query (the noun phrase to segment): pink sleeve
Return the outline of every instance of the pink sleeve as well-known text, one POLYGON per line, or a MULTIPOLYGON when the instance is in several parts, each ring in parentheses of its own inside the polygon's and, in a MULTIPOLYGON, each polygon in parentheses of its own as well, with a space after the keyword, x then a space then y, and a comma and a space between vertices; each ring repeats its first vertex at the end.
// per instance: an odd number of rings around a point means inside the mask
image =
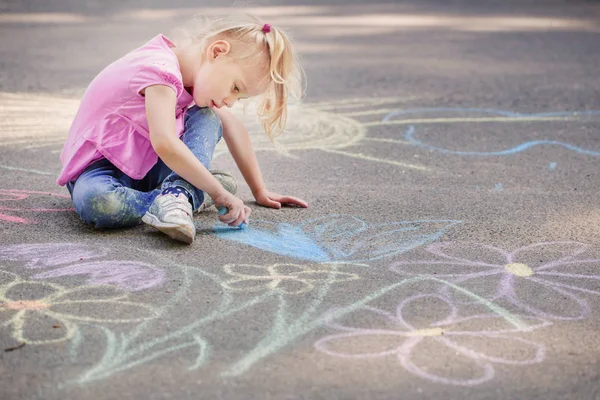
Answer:
POLYGON ((176 64, 165 61, 157 61, 143 65, 130 81, 129 87, 131 91, 137 94, 146 87, 159 84, 171 87, 176 92, 176 96, 179 97, 182 93, 184 89, 183 86, 181 73, 176 64))

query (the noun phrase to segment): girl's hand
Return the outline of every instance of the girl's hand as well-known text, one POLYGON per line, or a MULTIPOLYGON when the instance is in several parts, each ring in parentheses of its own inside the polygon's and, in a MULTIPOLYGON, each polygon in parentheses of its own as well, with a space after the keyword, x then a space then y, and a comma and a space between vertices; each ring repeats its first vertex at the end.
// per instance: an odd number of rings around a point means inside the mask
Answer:
POLYGON ((259 192, 255 194, 256 202, 260 205, 273 208, 280 209, 282 205, 289 205, 302 207, 307 209, 308 203, 298 198, 293 197, 289 196, 283 196, 277 193, 273 192, 264 189, 259 192))
POLYGON ((222 206, 226 207, 229 212, 218 217, 220 221, 229 225, 237 227, 242 223, 248 224, 251 211, 249 207, 245 206, 242 200, 235 196, 227 192, 225 192, 214 199, 215 206, 218 208, 222 206))

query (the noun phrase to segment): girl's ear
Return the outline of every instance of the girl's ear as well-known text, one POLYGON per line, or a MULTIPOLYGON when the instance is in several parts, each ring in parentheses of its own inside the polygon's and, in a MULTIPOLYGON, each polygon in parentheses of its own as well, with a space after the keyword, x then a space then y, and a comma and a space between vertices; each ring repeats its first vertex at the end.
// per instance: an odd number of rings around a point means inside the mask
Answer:
POLYGON ((217 40, 211 44, 208 48, 208 56, 209 60, 213 60, 221 56, 227 55, 231 51, 231 47, 230 43, 224 40, 217 40))

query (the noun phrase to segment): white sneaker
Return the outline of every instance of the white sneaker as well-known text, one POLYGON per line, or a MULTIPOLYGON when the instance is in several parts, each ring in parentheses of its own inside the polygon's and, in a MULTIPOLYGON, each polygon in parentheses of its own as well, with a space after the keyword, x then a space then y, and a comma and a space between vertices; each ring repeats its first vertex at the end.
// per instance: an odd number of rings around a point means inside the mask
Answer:
POLYGON ((177 195, 170 193, 164 195, 160 194, 156 197, 149 209, 142 218, 142 222, 152 226, 176 240, 191 244, 195 240, 196 231, 192 216, 193 215, 192 206, 187 197, 182 193, 177 195))
MULTIPOLYGON (((234 195, 237 193, 237 184, 233 176, 227 172, 220 170, 210 170, 211 174, 219 181, 226 191, 234 195)), ((211 197, 205 194, 205 198, 203 204, 198 208, 197 212, 203 211, 213 206, 214 202, 211 197)))

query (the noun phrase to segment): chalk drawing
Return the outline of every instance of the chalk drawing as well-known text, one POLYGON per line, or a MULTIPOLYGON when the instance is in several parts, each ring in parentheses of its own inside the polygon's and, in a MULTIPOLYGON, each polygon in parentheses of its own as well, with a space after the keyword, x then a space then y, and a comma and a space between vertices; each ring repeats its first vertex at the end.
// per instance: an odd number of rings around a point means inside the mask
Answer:
POLYGON ((2 134, 0 145, 23 144, 39 144, 47 142, 56 142, 60 139, 65 137, 72 121, 76 114, 79 100, 65 97, 52 96, 47 94, 25 93, 14 93, 0 92, 0 130, 2 134))
MULTIPOLYGON (((320 151, 352 158, 397 166, 399 168, 425 172, 430 171, 429 167, 396 158, 383 158, 376 155, 369 155, 360 150, 365 141, 379 140, 368 136, 367 125, 355 118, 359 117, 380 114, 394 109, 381 108, 386 105, 407 101, 409 97, 391 97, 387 98, 344 99, 333 102, 304 103, 293 103, 288 105, 288 121, 285 133, 278 138, 276 146, 267 138, 261 125, 255 115, 252 102, 236 104, 231 111, 242 120, 249 133, 255 151, 278 151, 288 155, 292 152, 309 150, 320 151), (359 111, 355 109, 378 107, 374 110, 359 111)), ((0 93, 0 100, 4 105, 0 110, 0 131, 7 133, 0 140, 0 146, 12 147, 30 151, 42 151, 54 154, 60 153, 80 100, 43 95, 0 93), (44 103, 43 111, 32 117, 30 109, 38 103, 44 103)), ((37 174, 49 174, 32 168, 20 168, 9 165, 0 165, 0 168, 37 174)), ((214 154, 215 159, 229 152, 222 141, 217 147, 214 154)))
POLYGON ((214 233, 221 238, 240 243, 273 253, 315 262, 356 262, 379 259, 399 254, 438 239, 449 229, 462 221, 450 220, 422 220, 382 223, 371 225, 355 216, 335 215, 313 219, 297 225, 259 220, 254 220, 251 226, 242 231, 215 226, 214 233))
POLYGON ((112 286, 87 286, 69 289, 55 283, 28 281, 11 272, 0 270, 0 326, 9 328, 12 337, 17 341, 35 345, 39 345, 60 342, 68 340, 74 335, 78 322, 108 323, 117 324, 137 322, 155 317, 156 311, 148 305, 127 300, 128 294, 120 291, 112 286), (30 332, 27 328, 29 324, 35 325, 43 322, 49 328, 40 332, 39 328, 30 332), (108 314, 119 315, 123 314, 135 316, 131 318, 106 318, 108 314), (27 293, 44 293, 44 297, 27 299, 27 293))
MULTIPOLYGON (((513 335, 523 331, 513 326, 507 326, 500 316, 478 315, 459 317, 458 307, 450 298, 437 294, 423 294, 409 297, 401 301, 394 313, 377 308, 365 306, 354 311, 373 314, 368 320, 380 320, 382 325, 366 328, 349 326, 339 322, 339 318, 333 318, 328 321, 328 326, 342 332, 323 337, 314 344, 316 349, 331 356, 353 359, 380 358, 394 356, 405 370, 417 376, 437 383, 464 386, 475 386, 493 379, 495 375, 494 364, 511 365, 530 365, 542 362, 545 357, 545 347, 541 344, 513 335), (445 365, 445 370, 437 373, 431 372, 431 360, 426 364, 419 365, 424 360, 416 361, 415 353, 429 349, 444 359, 470 365, 465 371, 476 371, 473 376, 450 377, 441 374, 452 370, 445 365), (439 302, 447 311, 446 317, 425 324, 421 321, 410 322, 410 317, 404 315, 404 309, 417 300, 439 310, 439 302), (495 349, 499 346, 506 346, 512 350, 519 349, 519 355, 495 355, 473 348, 471 344, 472 339, 484 340, 488 349, 495 349), (499 323, 501 327, 492 329, 499 323)), ((549 322, 532 317, 525 317, 529 320, 528 331, 547 326, 549 322)))
POLYGON ((557 165, 557 163, 555 162, 550 162, 547 167, 548 171, 554 171, 556 169, 557 165))
POLYGON ((37 174, 40 175, 44 175, 55 176, 59 174, 54 172, 49 172, 32 169, 16 167, 12 166, 4 165, 0 165, 0 169, 4 169, 12 171, 19 171, 37 174))
MULTIPOLYGON (((416 171, 427 172, 432 169, 428 166, 400 159, 384 158, 377 154, 367 154, 364 144, 368 142, 381 142, 417 146, 448 154, 468 156, 498 156, 515 154, 539 145, 554 145, 582 154, 600 156, 600 149, 587 149, 556 140, 527 141, 508 149, 492 152, 452 150, 426 143, 416 138, 416 126, 424 124, 446 124, 479 122, 518 123, 564 121, 568 122, 597 121, 600 114, 598 110, 564 111, 526 114, 497 109, 440 107, 400 109, 394 105, 404 103, 411 98, 391 97, 383 98, 347 99, 323 102, 290 104, 288 108, 288 121, 286 132, 277 139, 277 145, 273 145, 266 136, 259 121, 255 116, 252 102, 236 105, 231 111, 242 120, 248 130, 255 151, 282 151, 286 154, 307 150, 320 151, 361 160, 387 164, 416 171), (371 133, 370 129, 389 125, 404 125, 408 127, 404 139, 379 137, 371 133), (376 121, 364 121, 366 117, 381 116, 376 121), (435 117, 441 115, 456 114, 456 117, 435 117), (434 117, 422 117, 423 114, 434 114, 434 117), (416 114, 419 118, 407 118, 416 114)), ((33 151, 40 149, 54 153, 60 152, 70 124, 79 104, 78 100, 63 98, 53 98, 49 102, 47 96, 39 95, 33 100, 45 103, 47 113, 38 117, 48 119, 41 123, 35 120, 31 123, 37 127, 44 126, 46 138, 31 134, 36 127, 22 127, 20 121, 31 121, 30 115, 26 118, 5 118, 5 126, 0 122, 0 130, 11 133, 0 142, 0 146, 16 146, 33 151)), ((0 111, 0 121, 3 112, 14 117, 15 112, 29 112, 29 96, 0 93, 0 100, 5 99, 7 106, 0 111)), ((39 174, 43 171, 0 164, 0 168, 39 174)), ((220 143, 215 150, 214 159, 228 153, 225 143, 220 143)))
POLYGON ((150 264, 136 261, 111 260, 107 261, 101 261, 80 263, 76 265, 72 265, 37 274, 32 277, 34 279, 47 279, 68 276, 84 275, 88 276, 86 283, 92 285, 114 285, 126 290, 133 291, 137 291, 159 286, 163 283, 165 274, 164 270, 150 264))
MULTIPOLYGON (((199 284, 208 291, 206 284, 212 284, 218 287, 222 287, 222 281, 219 276, 200 269, 181 264, 173 260, 168 260, 170 267, 181 272, 180 285, 173 295, 158 308, 158 315, 156 319, 142 322, 129 333, 117 335, 105 326, 99 327, 106 337, 106 352, 99 362, 76 379, 74 383, 81 384, 107 378, 115 373, 133 368, 156 359, 165 355, 185 349, 188 355, 195 351, 197 355, 195 360, 191 363, 189 369, 193 370, 201 367, 208 361, 211 350, 209 344, 203 336, 202 329, 214 322, 228 317, 267 300, 274 295, 274 292, 263 293, 247 301, 237 302, 230 291, 223 291, 213 307, 202 306, 197 308, 199 316, 189 315, 186 324, 182 327, 170 329, 168 333, 147 339, 148 332, 154 332, 153 321, 163 321, 168 320, 173 310, 180 306, 187 301, 191 292, 199 290, 199 284)), ((163 255, 150 251, 144 251, 157 260, 165 259, 163 255)))
MULTIPOLYGON (((390 159, 367 154, 360 150, 363 143, 374 138, 369 137, 365 124, 353 117, 374 114, 381 114, 381 109, 366 111, 352 111, 352 109, 368 107, 377 107, 387 104, 406 100, 406 98, 345 99, 334 102, 303 103, 289 104, 286 132, 277 138, 276 146, 267 138, 260 123, 254 116, 253 104, 249 103, 245 108, 241 105, 231 110, 238 118, 242 120, 249 133, 255 151, 279 151, 288 155, 293 152, 311 150, 324 152, 362 160, 392 165, 405 169, 427 172, 431 169, 426 166, 395 158, 390 159)), ((216 148, 214 158, 218 158, 228 152, 224 143, 220 143, 216 148)))
POLYGON ((52 200, 61 199, 71 199, 68 195, 36 191, 9 189, 0 189, 0 221, 12 223, 27 224, 33 224, 38 223, 38 221, 22 217, 5 214, 4 212, 18 213, 27 213, 25 214, 36 213, 63 212, 73 212, 74 208, 62 208, 24 207, 21 204, 27 199, 27 204, 34 203, 39 203, 47 200, 49 195, 52 200), (10 206, 16 201, 21 207, 10 206))
POLYGON ((351 273, 327 270, 317 268, 315 264, 311 266, 292 264, 276 264, 265 266, 242 264, 228 264, 223 267, 225 273, 235 278, 223 281, 223 287, 231 290, 252 292, 268 290, 276 291, 282 294, 300 294, 310 291, 315 288, 315 284, 327 280, 333 283, 348 281, 359 279, 358 275, 351 273))
MULTIPOLYGON (((591 294, 600 295, 600 275, 596 274, 600 259, 579 258, 589 248, 585 244, 568 241, 558 241, 532 244, 512 251, 507 251, 487 244, 455 242, 435 243, 426 247, 426 251, 434 256, 432 260, 400 261, 393 263, 390 269, 403 275, 427 275, 445 279, 469 288, 477 294, 484 282, 496 281, 496 292, 485 297, 494 302, 506 301, 535 316, 551 319, 564 320, 582 319, 590 313, 589 305, 580 294, 591 294), (555 302, 547 299, 554 299, 562 304, 560 315, 557 311, 555 302), (534 300, 538 300, 535 305, 531 304, 534 300)), ((449 288, 445 285, 444 293, 449 293, 449 288)))
MULTIPOLYGON (((152 322, 168 318, 170 310, 186 298, 189 291, 198 290, 198 285, 191 279, 194 275, 206 282, 207 279, 222 286, 224 281, 217 276, 202 270, 172 262, 171 267, 180 269, 184 274, 181 288, 159 311, 159 316, 154 320, 146 321, 137 326, 134 331, 127 334, 116 335, 105 326, 101 328, 106 337, 106 353, 100 362, 75 381, 80 384, 106 378, 117 372, 126 370, 151 361, 166 354, 185 349, 187 354, 195 348, 197 352, 197 359, 189 366, 190 370, 196 369, 208 363, 211 346, 205 337, 214 321, 234 317, 238 313, 266 302, 277 302, 263 309, 274 311, 272 328, 257 345, 240 359, 222 372, 222 376, 237 376, 245 372, 257 363, 294 342, 304 335, 322 326, 331 316, 340 317, 408 283, 433 279, 427 278, 410 278, 395 282, 339 309, 333 314, 323 307, 331 286, 335 281, 335 270, 339 264, 329 265, 330 273, 327 279, 314 283, 314 290, 303 310, 292 314, 287 294, 280 291, 268 290, 252 298, 240 301, 233 296, 234 291, 226 290, 222 293, 219 304, 199 318, 189 318, 189 324, 178 329, 173 329, 167 334, 150 339, 142 339, 142 334, 152 328, 152 322)), ((502 312, 502 318, 508 317, 507 322, 522 330, 528 329, 524 322, 499 307, 494 307, 489 310, 502 312)), ((482 304, 486 306, 491 304, 482 298, 482 304)))
MULTIPOLYGON (((101 358, 69 383, 82 384, 103 379, 179 351, 189 362, 189 371, 207 366, 216 352, 209 339, 215 322, 233 318, 261 305, 262 321, 266 330, 257 343, 220 372, 223 377, 240 375, 314 330, 365 307, 382 296, 395 293, 405 285, 432 282, 445 286, 468 297, 505 324, 520 332, 536 329, 537 323, 530 318, 514 315, 502 307, 455 284, 435 277, 416 276, 400 279, 341 305, 332 312, 328 305, 331 288, 351 284, 359 278, 356 269, 364 271, 364 264, 344 263, 277 264, 265 267, 250 265, 227 265, 217 273, 209 273, 206 269, 182 264, 152 250, 141 250, 137 257, 148 257, 154 263, 111 261, 116 268, 120 265, 132 274, 116 275, 101 262, 111 253, 102 247, 80 244, 53 243, 48 244, 0 246, 0 257, 7 265, 0 274, 1 327, 9 329, 13 338, 33 344, 43 344, 71 340, 66 350, 71 360, 78 360, 80 348, 86 346, 90 330, 103 333, 105 340, 105 350, 101 358), (151 273, 163 264, 169 265, 170 276, 176 276, 179 283, 165 299, 159 297, 155 306, 137 302, 135 296, 143 290, 157 290, 141 277, 143 270, 151 273), (215 301, 192 309, 184 320, 172 318, 174 311, 187 304, 191 294, 199 290, 220 293, 215 301), (109 278, 108 285, 68 288, 56 281, 68 276, 81 276, 100 279, 109 278), (4 269, 20 266, 22 272, 30 272, 41 280, 26 279, 4 269), (16 298, 15 293, 38 293, 39 297, 16 298), (38 328, 45 321, 60 328, 46 330, 38 328), (297 295, 307 293, 301 304, 295 301, 297 295), (37 324, 38 329, 32 331, 27 329, 29 323, 37 324), (159 329, 169 323, 170 330, 159 329), (92 272, 99 269, 99 276, 92 272)), ((408 338, 436 336, 448 327, 440 325, 420 328, 408 338)), ((527 271, 516 266, 514 271, 527 271)), ((454 326, 460 321, 455 317, 454 326)))
MULTIPOLYGON (((468 156, 498 156, 515 154, 539 145, 550 145, 559 146, 581 154, 600 156, 600 149, 586 149, 556 140, 544 140, 528 141, 506 150, 491 152, 452 150, 426 143, 416 138, 416 126, 425 124, 488 123, 522 123, 559 121, 568 122, 587 122, 600 120, 600 110, 565 111, 525 114, 496 109, 478 108, 453 108, 449 107, 400 109, 396 108, 381 108, 383 106, 407 101, 401 98, 382 98, 380 99, 347 99, 338 101, 296 105, 290 107, 289 134, 282 135, 279 139, 280 146, 288 151, 303 150, 316 150, 373 162, 383 163, 425 172, 432 169, 426 166, 396 159, 388 159, 375 154, 366 154, 362 144, 366 142, 382 142, 416 146, 449 154, 468 156), (371 134, 368 130, 389 125, 404 125, 408 127, 403 139, 378 137, 371 134), (423 114, 456 115, 456 117, 422 117, 423 114), (365 117, 383 115, 378 121, 364 121, 365 117), (418 118, 407 118, 411 115, 418 115, 418 118), (363 111, 356 111, 361 108, 368 108, 363 111)), ((248 128, 253 143, 257 151, 273 151, 277 149, 265 138, 259 123, 243 114, 241 108, 233 110, 248 128)), ((216 157, 226 153, 225 145, 217 146, 216 157)))
MULTIPOLYGON (((155 349, 144 342, 146 354, 141 358, 126 345, 127 340, 134 342, 137 336, 160 315, 164 318, 173 301, 181 300, 181 294, 173 296, 169 301, 156 307, 135 301, 133 293, 160 285, 164 279, 164 271, 157 266, 139 261, 105 260, 99 259, 109 255, 109 251, 102 247, 68 243, 47 243, 0 246, 0 259, 6 263, 5 268, 20 268, 22 272, 33 271, 35 280, 21 278, 19 274, 0 269, 0 327, 8 328, 13 339, 35 345, 40 345, 72 340, 69 353, 71 359, 77 359, 78 349, 85 344, 86 336, 83 329, 94 327, 107 335, 108 348, 103 360, 120 361, 126 360, 129 365, 136 365, 184 347, 179 344, 173 345, 168 351, 155 349), (71 288, 48 280, 57 280, 65 276, 88 276, 87 282, 102 283, 71 288), (124 341, 119 348, 111 347, 117 337, 124 341), (118 325, 121 332, 117 334, 110 327, 118 325), (126 336, 127 328, 134 326, 131 336, 126 336), (27 294, 39 296, 27 299, 27 294)), ((190 331, 190 344, 200 349, 197 365, 208 354, 208 350, 201 337, 190 331)))
POLYGON ((497 109, 485 108, 466 108, 439 107, 435 108, 417 108, 401 110, 395 110, 389 113, 382 118, 381 123, 386 124, 395 124, 408 125, 426 123, 445 123, 484 122, 520 122, 543 121, 560 121, 581 120, 585 117, 591 117, 600 116, 600 110, 564 111, 526 114, 497 109), (403 119, 394 120, 395 117, 402 117, 413 114, 443 114, 441 113, 460 114, 468 113, 473 114, 486 114, 497 115, 492 117, 461 117, 439 118, 403 119))
MULTIPOLYGON (((276 290, 267 290, 252 298, 240 301, 234 297, 235 290, 229 290, 227 282, 232 275, 226 274, 225 280, 218 276, 199 269, 171 262, 171 267, 180 269, 184 276, 181 288, 159 311, 160 319, 169 317, 169 310, 186 300, 188 291, 198 290, 197 285, 191 279, 195 276, 204 282, 211 281, 226 289, 222 294, 219 302, 213 310, 198 318, 190 318, 190 323, 178 329, 171 330, 168 334, 144 341, 140 341, 140 336, 151 327, 152 320, 140 324, 132 333, 116 335, 106 327, 102 328, 107 339, 107 349, 104 357, 96 366, 85 373, 76 382, 83 383, 105 378, 117 372, 129 369, 169 353, 183 349, 197 348, 198 354, 197 358, 190 366, 190 370, 199 368, 207 362, 211 348, 204 336, 203 330, 209 330, 213 322, 227 318, 264 302, 277 300, 279 305, 274 308, 279 311, 275 319, 275 326, 285 326, 286 319, 295 317, 287 312, 288 307, 286 297, 288 291, 276 290)), ((235 374, 236 369, 243 372, 252 365, 273 352, 290 343, 299 335, 316 328, 301 324, 302 333, 290 330, 289 334, 279 337, 276 342, 266 345, 260 345, 229 372, 235 374)), ((335 270, 339 265, 327 265, 327 275, 318 281, 315 276, 311 276, 315 294, 310 297, 309 305, 298 320, 307 320, 324 300, 330 285, 340 280, 341 273, 335 270)), ((301 268, 305 272, 317 271, 316 265, 309 268, 301 268)), ((347 279, 353 277, 349 274, 342 276, 347 279)))
POLYGON ((299 317, 294 317, 288 314, 288 306, 283 296, 279 296, 280 301, 273 328, 256 347, 221 375, 226 376, 238 376, 250 369, 254 364, 296 340, 300 337, 322 326, 329 321, 341 318, 366 306, 373 301, 400 288, 404 285, 427 281, 434 281, 439 283, 452 285, 455 290, 459 290, 484 306, 511 325, 520 331, 527 331, 531 329, 521 318, 477 295, 455 285, 436 278, 422 277, 415 277, 395 282, 343 307, 339 307, 335 309, 317 313, 318 307, 329 289, 329 285, 323 285, 319 290, 318 296, 303 314, 299 317))
POLYGON ((131 291, 136 291, 159 286, 163 283, 165 276, 165 270, 151 264, 138 261, 116 260, 96 260, 109 254, 106 249, 92 249, 84 245, 69 243, 51 243, 49 244, 27 244, 0 246, 0 260, 23 262, 26 269, 46 269, 46 271, 35 274, 30 278, 38 280, 46 280, 66 276, 87 276, 86 283, 90 285, 114 285, 124 290, 131 291))
POLYGON ((85 245, 72 243, 33 243, 31 244, 24 244, 0 246, 0 260, 17 261, 23 263, 26 268, 31 269, 45 268, 64 265, 84 260, 95 259, 105 257, 108 253, 107 249, 97 248, 91 248, 85 245))
POLYGON ((380 122, 370 123, 366 126, 392 125, 408 125, 403 142, 419 147, 447 154, 466 156, 500 156, 513 155, 539 145, 553 145, 562 147, 580 154, 595 156, 600 156, 600 151, 578 147, 561 141, 553 140, 537 140, 524 142, 506 150, 490 152, 480 151, 463 151, 449 149, 426 143, 416 138, 417 130, 415 125, 422 124, 440 124, 486 122, 516 123, 523 122, 570 121, 597 121, 600 115, 600 111, 592 110, 565 112, 556 112, 529 114, 516 113, 504 110, 469 108, 421 108, 417 109, 398 110, 388 113, 380 122), (491 117, 464 117, 407 119, 405 117, 411 114, 430 114, 428 113, 439 114, 444 113, 469 114, 487 114, 498 115, 491 117), (395 117, 403 117, 398 119, 395 117))
POLYGON ((544 140, 528 141, 509 149, 501 151, 491 152, 459 151, 433 146, 425 143, 415 138, 415 130, 414 126, 410 126, 407 130, 404 137, 406 141, 416 146, 436 151, 447 154, 467 156, 500 156, 511 155, 522 152, 532 147, 540 145, 557 145, 581 154, 599 157, 600 155, 600 151, 588 150, 559 141, 549 140, 544 140))
MULTIPOLYGON (((370 106, 381 106, 421 98, 417 96, 406 96, 404 97, 387 97, 367 98, 363 97, 359 98, 349 98, 334 100, 319 101, 310 103, 308 104, 312 107, 318 107, 319 109, 328 110, 333 109, 337 111, 341 110, 362 108, 370 106)), ((378 109, 377 113, 381 113, 382 111, 378 109)), ((393 110, 385 111, 386 112, 393 111, 393 110)), ((343 112, 347 114, 347 111, 343 112)))

